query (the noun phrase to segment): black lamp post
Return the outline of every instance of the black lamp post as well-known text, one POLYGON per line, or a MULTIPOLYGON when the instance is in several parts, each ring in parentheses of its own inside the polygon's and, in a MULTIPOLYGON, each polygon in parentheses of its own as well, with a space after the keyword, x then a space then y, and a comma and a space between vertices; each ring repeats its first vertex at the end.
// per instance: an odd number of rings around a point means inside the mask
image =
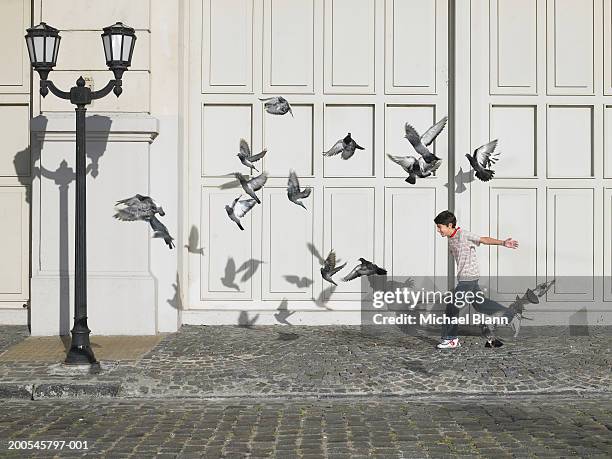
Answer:
POLYGON ((112 91, 118 98, 122 91, 122 74, 129 68, 136 39, 134 29, 126 26, 119 22, 103 29, 102 39, 107 65, 114 72, 114 77, 105 87, 98 91, 93 91, 85 86, 85 80, 80 76, 68 93, 59 89, 48 78, 49 73, 56 64, 61 39, 58 30, 42 22, 37 26, 27 29, 26 42, 32 67, 40 74, 40 93, 44 98, 50 90, 57 97, 68 100, 76 106, 76 185, 75 240, 75 312, 71 346, 64 363, 75 365, 97 363, 89 339, 90 330, 87 323, 86 222, 86 106, 94 100, 104 97, 112 91))

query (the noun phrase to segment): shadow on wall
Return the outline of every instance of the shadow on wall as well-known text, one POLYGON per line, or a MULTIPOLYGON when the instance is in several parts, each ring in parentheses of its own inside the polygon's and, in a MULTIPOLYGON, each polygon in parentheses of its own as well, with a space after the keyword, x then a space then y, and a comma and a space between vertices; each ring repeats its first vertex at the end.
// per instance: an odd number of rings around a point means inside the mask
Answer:
MULTIPOLYGON (((75 158, 74 147, 71 152, 66 152, 66 156, 55 170, 48 169, 43 166, 40 155, 43 147, 47 130, 48 120, 44 115, 40 115, 32 120, 43 133, 40 137, 40 144, 31 149, 31 175, 19 177, 20 183, 26 187, 26 201, 30 206, 32 199, 32 189, 31 184, 35 179, 52 181, 58 187, 59 199, 59 266, 60 278, 59 335, 67 335, 70 331, 70 312, 69 255, 68 193, 70 184, 76 180, 76 173, 65 158, 71 158, 71 163, 75 164, 75 158)), ((90 162, 86 167, 86 173, 91 175, 95 179, 99 174, 100 159, 106 151, 112 121, 110 117, 99 115, 87 116, 87 125, 90 131, 97 133, 86 145, 86 155, 90 162)), ((30 148, 19 152, 15 155, 14 162, 16 169, 22 165, 23 161, 27 161, 30 154, 30 148)))

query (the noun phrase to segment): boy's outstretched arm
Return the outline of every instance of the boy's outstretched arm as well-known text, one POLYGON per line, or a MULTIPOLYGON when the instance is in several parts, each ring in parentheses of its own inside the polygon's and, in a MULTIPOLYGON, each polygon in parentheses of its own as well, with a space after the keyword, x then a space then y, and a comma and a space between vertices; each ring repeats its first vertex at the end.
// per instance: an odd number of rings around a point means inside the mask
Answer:
POLYGON ((511 239, 513 238, 508 238, 504 240, 500 240, 493 238, 482 236, 484 237, 480 237, 480 243, 487 245, 501 245, 508 248, 516 249, 518 246, 518 241, 511 239))

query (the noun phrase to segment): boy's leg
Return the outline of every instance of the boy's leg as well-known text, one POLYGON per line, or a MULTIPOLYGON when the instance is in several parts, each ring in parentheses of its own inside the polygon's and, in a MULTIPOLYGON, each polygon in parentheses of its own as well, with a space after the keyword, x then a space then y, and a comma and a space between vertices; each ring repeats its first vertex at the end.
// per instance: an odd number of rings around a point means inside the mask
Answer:
MULTIPOLYGON (((442 331, 442 338, 450 340, 458 337, 458 323, 452 324, 444 324, 442 331)), ((458 292, 464 292, 463 294, 464 296, 466 292, 474 289, 474 282, 470 281, 459 281, 457 285, 453 291, 453 297, 458 292)), ((455 318, 459 316, 460 308, 456 307, 452 302, 446 305, 445 316, 451 318, 455 318)))

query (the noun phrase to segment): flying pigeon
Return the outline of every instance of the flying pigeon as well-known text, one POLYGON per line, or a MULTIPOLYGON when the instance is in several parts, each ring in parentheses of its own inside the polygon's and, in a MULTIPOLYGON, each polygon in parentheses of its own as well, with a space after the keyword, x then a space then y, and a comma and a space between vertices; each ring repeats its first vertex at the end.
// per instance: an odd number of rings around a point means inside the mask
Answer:
POLYGON ((365 149, 359 145, 352 139, 350 131, 344 138, 337 141, 328 151, 323 153, 324 156, 333 156, 342 153, 342 159, 346 160, 353 156, 356 149, 363 150, 365 149))
POLYGON ((246 177, 239 173, 234 174, 239 181, 242 187, 246 193, 250 196, 259 204, 261 204, 261 202, 254 192, 257 191, 263 187, 267 180, 267 174, 264 172, 258 176, 250 179, 246 177))
POLYGON ((157 205, 150 197, 137 194, 133 197, 117 201, 116 205, 124 205, 125 207, 118 209, 116 215, 115 213, 114 218, 124 221, 146 220, 158 214, 163 217, 165 213, 162 207, 157 205))
POLYGON ((345 267, 347 263, 344 263, 343 265, 336 267, 336 255, 333 248, 329 253, 325 261, 324 266, 320 270, 323 279, 337 286, 336 282, 332 278, 332 276, 345 267))
POLYGON ((499 152, 494 153, 498 140, 496 139, 477 148, 472 155, 468 154, 465 155, 468 159, 472 167, 476 173, 476 177, 482 181, 488 181, 494 176, 494 171, 488 168, 498 160, 499 152))
POLYGON ((147 219, 154 232, 153 238, 163 238, 165 242, 169 247, 171 249, 175 248, 174 247, 173 239, 170 235, 165 225, 161 222, 154 216, 147 219))
POLYGON ((263 158, 267 152, 267 149, 262 150, 259 154, 252 155, 248 144, 245 139, 240 139, 240 151, 237 155, 243 165, 255 169, 258 173, 259 171, 252 163, 257 161, 263 158))
POLYGON ((240 229, 240 230, 244 230, 243 225, 242 227, 240 219, 245 215, 255 206, 256 202, 254 199, 248 199, 240 201, 241 195, 238 198, 234 199, 231 206, 227 205, 226 204, 225 209, 230 219, 236 223, 240 229))
POLYGON ((416 151, 418 153, 422 156, 426 163, 430 163, 440 159, 435 154, 431 153, 427 147, 431 144, 442 131, 447 123, 448 117, 446 116, 432 126, 420 137, 418 133, 414 127, 406 122, 405 127, 405 138, 409 141, 416 151))
POLYGON ((363 258, 359 258, 360 264, 355 267, 350 273, 343 278, 344 282, 352 280, 361 276, 379 275, 383 275, 388 274, 386 270, 377 266, 377 265, 363 258))
POLYGON ((555 283, 555 279, 553 279, 553 280, 539 284, 533 289, 533 291, 538 297, 542 297, 555 283))
POLYGON ((303 190, 300 190, 300 187, 297 175, 296 175, 295 171, 291 170, 289 175, 287 189, 287 195, 289 200, 294 203, 301 206, 305 209, 307 208, 305 206, 299 199, 307 198, 311 193, 312 189, 308 187, 303 190))
POLYGON ((407 182, 411 184, 416 184, 416 177, 424 178, 430 176, 432 172, 433 172, 439 168, 442 162, 441 160, 437 160, 431 163, 427 163, 422 157, 416 158, 413 156, 403 156, 403 157, 387 154, 388 157, 394 162, 401 166, 409 175, 405 180, 407 182))
POLYGON ((480 326, 482 334, 486 339, 485 347, 489 348, 492 347, 499 347, 503 346, 503 342, 497 338, 495 336, 492 329, 488 326, 483 324, 480 326))
POLYGON ((289 112, 293 116, 291 108, 287 100, 281 96, 268 98, 258 99, 263 102, 266 111, 271 114, 276 115, 283 115, 289 112))
POLYGON ((283 299, 281 303, 277 309, 278 312, 274 314, 275 319, 279 322, 288 325, 292 325, 286 320, 295 313, 295 311, 288 311, 287 305, 288 303, 287 299, 283 299))

